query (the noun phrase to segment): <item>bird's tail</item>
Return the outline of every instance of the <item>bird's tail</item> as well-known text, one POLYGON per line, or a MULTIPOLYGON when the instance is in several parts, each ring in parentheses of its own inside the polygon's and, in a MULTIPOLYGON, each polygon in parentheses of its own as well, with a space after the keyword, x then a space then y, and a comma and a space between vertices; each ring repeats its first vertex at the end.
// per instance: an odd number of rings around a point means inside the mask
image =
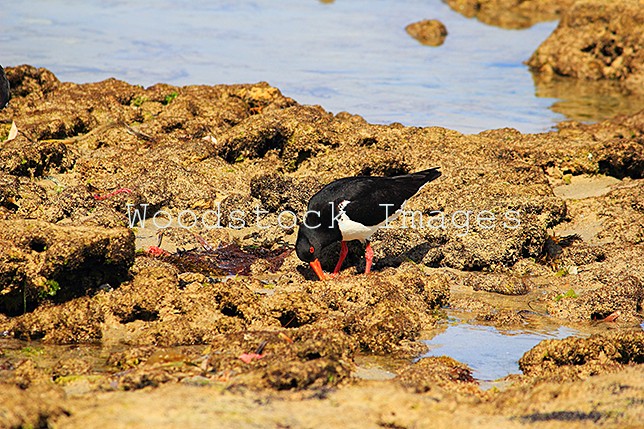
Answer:
POLYGON ((410 191, 414 191, 408 196, 411 196, 424 188, 427 184, 441 176, 442 173, 439 170, 440 167, 435 167, 430 169, 425 170, 405 175, 397 176, 393 178, 410 191))
POLYGON ((413 173, 403 176, 398 176, 401 177, 410 176, 421 179, 425 183, 431 182, 441 176, 440 167, 434 167, 429 169, 413 173))

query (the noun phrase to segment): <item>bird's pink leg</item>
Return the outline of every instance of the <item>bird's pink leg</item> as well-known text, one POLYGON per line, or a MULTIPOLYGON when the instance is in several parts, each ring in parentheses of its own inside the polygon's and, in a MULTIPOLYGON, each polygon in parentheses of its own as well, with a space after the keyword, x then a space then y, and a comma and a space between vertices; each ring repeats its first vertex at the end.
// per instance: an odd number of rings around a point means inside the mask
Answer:
POLYGON ((373 259, 373 255, 374 253, 372 248, 370 242, 367 242, 366 248, 365 251, 365 257, 366 261, 365 274, 370 273, 372 265, 373 259))
POLYGON ((338 274, 345 259, 348 253, 348 249, 347 245, 345 241, 341 241, 341 249, 338 262, 333 272, 333 276, 338 274))

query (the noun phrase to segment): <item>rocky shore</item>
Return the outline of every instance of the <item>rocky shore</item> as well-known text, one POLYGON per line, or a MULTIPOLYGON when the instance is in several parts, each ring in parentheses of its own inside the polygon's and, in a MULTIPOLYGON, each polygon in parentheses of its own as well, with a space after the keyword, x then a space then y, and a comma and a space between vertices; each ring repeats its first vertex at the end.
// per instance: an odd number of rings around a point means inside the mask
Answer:
MULTIPOLYGON (((526 135, 508 128, 467 135, 444 128, 370 124, 357 115, 298 104, 267 83, 182 87, 160 84, 145 88, 113 79, 91 84, 62 83, 47 69, 25 65, 6 68, 13 99, 0 114, 0 380, 6 398, 0 406, 0 427, 111 427, 115 418, 130 427, 171 425, 233 427, 422 427, 428 423, 456 427, 586 427, 592 422, 608 427, 637 427, 644 413, 644 334, 642 330, 644 282, 644 111, 595 124, 564 122, 553 132, 526 135), (311 196, 326 183, 343 176, 403 174, 439 165, 444 175, 407 203, 407 214, 374 236, 374 272, 365 276, 361 245, 352 243, 346 267, 336 279, 319 282, 293 251, 296 223, 311 196), (580 331, 580 337, 543 341, 520 359, 521 375, 511 375, 495 388, 484 390, 466 365, 446 357, 415 359, 424 353, 427 334, 444 325, 447 311, 458 311, 474 323, 510 330, 560 324, 580 331), (133 222, 132 213, 146 209, 148 223, 133 222), (10 135, 12 121, 19 133, 10 135)), ((578 2, 566 11, 558 30, 530 59, 529 65, 543 72, 585 78, 583 70, 597 69, 591 78, 618 79, 630 88, 640 81, 642 44, 625 18, 609 44, 595 26, 615 6, 625 17, 636 2, 600 8, 597 1, 578 2), (591 51, 574 43, 562 34, 573 26, 601 39, 591 51), (559 64, 572 48, 585 53, 574 73, 559 64), (609 45, 611 61, 597 68, 595 54, 604 56, 609 45), (579 16, 595 24, 578 26, 579 16)), ((332 270, 340 245, 323 256, 323 268, 332 270)))

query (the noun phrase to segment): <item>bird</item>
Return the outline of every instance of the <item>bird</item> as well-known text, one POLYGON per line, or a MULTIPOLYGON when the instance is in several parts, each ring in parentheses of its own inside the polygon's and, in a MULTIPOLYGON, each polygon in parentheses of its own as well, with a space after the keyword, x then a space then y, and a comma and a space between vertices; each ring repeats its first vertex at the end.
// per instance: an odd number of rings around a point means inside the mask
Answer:
POLYGON ((370 273, 373 260, 373 250, 370 243, 371 237, 377 230, 397 218, 407 200, 421 190, 425 185, 441 176, 440 167, 435 167, 423 171, 390 177, 360 176, 341 178, 328 184, 310 198, 302 221, 299 226, 296 242, 296 253, 299 259, 308 263, 320 280, 327 280, 319 260, 319 256, 323 249, 336 242, 341 241, 341 248, 339 258, 332 275, 338 274, 348 253, 347 241, 358 240, 366 244, 365 255, 366 264, 365 273, 370 273))
POLYGON ((4 68, 0 64, 0 111, 6 106, 10 99, 10 87, 9 82, 5 74, 4 68))

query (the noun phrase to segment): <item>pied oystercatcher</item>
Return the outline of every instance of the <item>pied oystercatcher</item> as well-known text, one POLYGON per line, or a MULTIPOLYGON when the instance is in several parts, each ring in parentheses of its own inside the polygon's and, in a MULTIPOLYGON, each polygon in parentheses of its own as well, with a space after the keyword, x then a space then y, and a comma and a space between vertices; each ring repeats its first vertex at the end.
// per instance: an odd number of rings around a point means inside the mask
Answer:
POLYGON ((367 243, 365 253, 366 263, 365 274, 370 272, 373 259, 373 251, 369 241, 372 235, 381 227, 394 220, 400 213, 406 201, 414 195, 426 184, 441 176, 438 166, 430 169, 410 174, 391 177, 379 177, 361 176, 342 178, 327 185, 310 199, 305 217, 299 228, 296 244, 296 252, 301 261, 308 262, 321 281, 326 278, 318 258, 321 251, 331 244, 341 240, 341 249, 339 259, 333 273, 337 275, 348 252, 346 241, 357 240, 367 243))
POLYGON ((6 78, 5 71, 0 64, 0 110, 4 108, 7 104, 10 98, 10 87, 8 79, 6 78))

